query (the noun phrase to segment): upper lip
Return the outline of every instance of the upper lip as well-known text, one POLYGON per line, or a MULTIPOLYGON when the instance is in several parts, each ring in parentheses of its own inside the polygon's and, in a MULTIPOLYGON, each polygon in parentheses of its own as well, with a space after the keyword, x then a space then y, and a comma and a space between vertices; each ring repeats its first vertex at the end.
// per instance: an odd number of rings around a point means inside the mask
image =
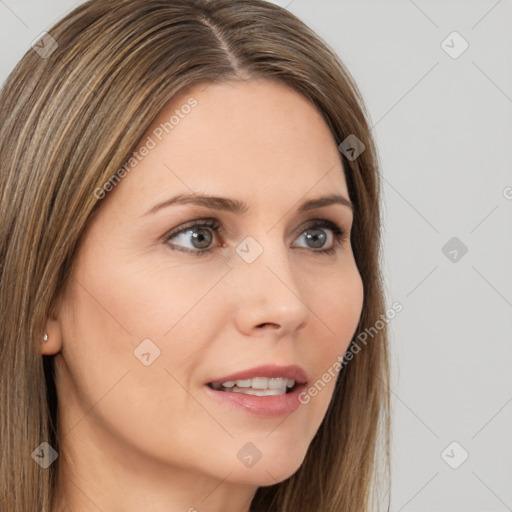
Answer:
POLYGON ((255 367, 212 380, 208 384, 222 384, 223 382, 250 379, 257 377, 277 378, 280 377, 291 379, 300 384, 307 382, 307 376, 304 370, 300 366, 294 365, 283 366, 277 365, 261 365, 256 367, 255 367))

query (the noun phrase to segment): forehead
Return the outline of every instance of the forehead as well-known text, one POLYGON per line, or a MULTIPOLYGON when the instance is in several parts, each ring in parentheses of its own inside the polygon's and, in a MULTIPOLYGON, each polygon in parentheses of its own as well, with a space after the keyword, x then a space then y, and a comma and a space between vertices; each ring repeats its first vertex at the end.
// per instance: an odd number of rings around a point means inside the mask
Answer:
POLYGON ((296 201, 309 191, 315 196, 321 193, 347 193, 341 158, 334 138, 322 116, 306 98, 286 85, 273 80, 260 79, 224 83, 198 84, 182 91, 169 102, 152 124, 138 146, 152 146, 123 184, 123 192, 141 198, 147 196, 157 200, 176 192, 197 192, 235 197, 248 201, 263 198, 268 201, 296 201))

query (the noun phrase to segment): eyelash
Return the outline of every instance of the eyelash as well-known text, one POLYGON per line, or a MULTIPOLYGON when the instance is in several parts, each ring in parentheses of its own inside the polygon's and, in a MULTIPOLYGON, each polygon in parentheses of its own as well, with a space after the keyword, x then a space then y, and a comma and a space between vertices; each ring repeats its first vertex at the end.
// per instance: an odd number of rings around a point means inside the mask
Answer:
MULTIPOLYGON (((204 219, 193 222, 177 231, 164 236, 164 240, 172 250, 188 253, 198 256, 204 255, 211 252, 213 248, 193 250, 173 247, 168 244, 169 240, 182 233, 199 228, 206 228, 210 229, 216 233, 223 233, 223 226, 216 220, 210 220, 204 219)), ((334 237, 333 247, 326 249, 321 249, 317 250, 311 249, 311 252, 323 255, 331 255, 335 253, 339 246, 343 244, 348 239, 347 232, 335 223, 325 219, 315 219, 303 229, 300 234, 315 228, 327 228, 333 231, 334 237)), ((300 248, 307 249, 305 246, 300 248)))

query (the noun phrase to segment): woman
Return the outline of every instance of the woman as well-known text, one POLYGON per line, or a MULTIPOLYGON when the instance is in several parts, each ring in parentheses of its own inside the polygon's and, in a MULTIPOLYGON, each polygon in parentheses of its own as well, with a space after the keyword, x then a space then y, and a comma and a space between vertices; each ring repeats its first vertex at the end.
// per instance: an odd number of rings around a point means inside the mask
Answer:
POLYGON ((84 3, 55 25, 21 60, 1 90, 1 267, 0 284, 2 360, 0 510, 49 512, 103 510, 282 512, 369 511, 378 488, 380 448, 384 448, 386 475, 389 471, 389 407, 387 337, 385 326, 373 328, 385 309, 379 264, 380 228, 377 158, 360 92, 335 53, 298 19, 285 10, 262 0, 94 0, 84 3), (361 347, 357 338, 371 326, 377 333, 361 347))

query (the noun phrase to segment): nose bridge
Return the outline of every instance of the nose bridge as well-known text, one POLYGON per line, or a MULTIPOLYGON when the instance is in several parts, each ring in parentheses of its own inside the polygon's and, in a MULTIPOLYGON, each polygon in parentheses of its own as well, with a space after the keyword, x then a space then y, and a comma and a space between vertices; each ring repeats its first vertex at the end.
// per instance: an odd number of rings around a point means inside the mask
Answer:
POLYGON ((272 288, 292 288, 295 293, 300 293, 294 281, 293 270, 290 265, 289 256, 289 249, 279 234, 277 229, 266 232, 262 230, 246 237, 236 248, 236 252, 238 256, 242 261, 237 261, 237 268, 248 273, 248 280, 254 280, 257 286, 259 282, 263 282, 272 288), (282 281, 289 285, 286 287, 282 281))
POLYGON ((271 323, 278 325, 286 330, 296 328, 304 322, 307 316, 308 309, 302 296, 302 291, 290 261, 290 250, 277 229, 267 232, 262 229, 256 233, 249 235, 237 246, 234 272, 237 285, 241 287, 238 297, 238 310, 252 326, 271 323))

